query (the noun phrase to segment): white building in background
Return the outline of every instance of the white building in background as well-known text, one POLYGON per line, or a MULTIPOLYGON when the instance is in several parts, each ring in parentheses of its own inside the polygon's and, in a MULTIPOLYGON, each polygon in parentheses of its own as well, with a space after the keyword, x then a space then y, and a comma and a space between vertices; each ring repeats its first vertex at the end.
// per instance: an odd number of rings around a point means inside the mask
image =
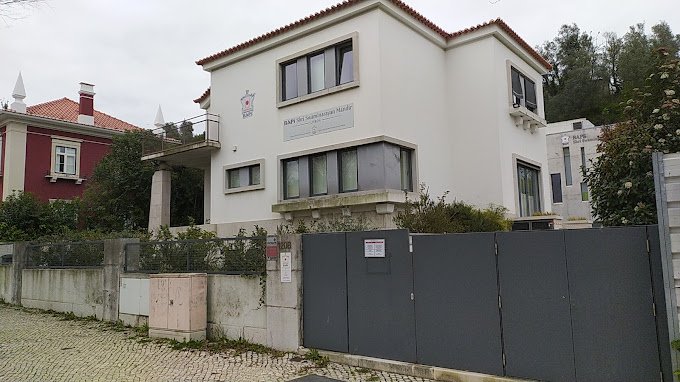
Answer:
MULTIPOLYGON (((453 33, 447 33, 399 0, 350 0, 196 62, 211 74, 210 87, 196 102, 210 114, 205 141, 150 153, 145 159, 199 167, 205 169, 206 218, 211 224, 253 222, 267 227, 299 218, 320 218, 332 214, 363 214, 372 220, 375 227, 391 227, 395 209, 408 197, 415 198, 420 184, 425 183, 434 197, 450 191, 449 200, 456 199, 484 207, 492 203, 507 207, 510 217, 522 217, 552 209, 545 140, 542 76, 551 65, 499 19, 453 33)), ((170 178, 157 175, 155 206, 166 210, 170 203, 159 197, 170 178)), ((167 222, 163 219, 149 223, 152 227, 167 222)))
POLYGON ((590 168, 593 159, 597 157, 597 147, 602 127, 596 126, 585 118, 547 124, 546 137, 548 160, 548 165, 551 181, 552 212, 562 217, 564 226, 568 226, 570 222, 584 222, 591 224, 593 220, 591 210, 590 195, 587 185, 584 180, 582 168, 590 168))

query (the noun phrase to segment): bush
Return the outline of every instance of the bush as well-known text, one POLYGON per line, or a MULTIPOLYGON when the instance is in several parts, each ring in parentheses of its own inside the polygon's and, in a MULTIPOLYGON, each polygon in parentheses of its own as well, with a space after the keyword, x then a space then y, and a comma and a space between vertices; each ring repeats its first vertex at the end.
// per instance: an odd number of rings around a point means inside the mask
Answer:
POLYGON ((405 209, 398 213, 394 220, 397 227, 407 229, 411 232, 418 233, 453 233, 506 231, 511 228, 511 222, 505 218, 506 208, 492 205, 485 209, 479 209, 471 205, 458 201, 447 203, 445 199, 448 192, 435 200, 431 199, 428 191, 423 184, 420 190, 420 198, 416 201, 407 200, 405 209))
POLYGON ((60 201, 49 203, 41 201, 33 194, 26 192, 15 192, 7 198, 4 202, 0 202, 0 241, 20 241, 33 240, 45 235, 56 235, 68 231, 76 229, 78 213, 78 200, 70 202, 60 201))

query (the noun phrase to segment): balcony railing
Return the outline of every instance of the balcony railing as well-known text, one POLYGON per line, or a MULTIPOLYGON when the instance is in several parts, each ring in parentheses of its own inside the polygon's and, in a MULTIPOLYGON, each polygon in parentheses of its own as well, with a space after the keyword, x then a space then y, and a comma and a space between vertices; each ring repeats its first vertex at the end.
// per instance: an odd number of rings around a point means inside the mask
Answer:
POLYGON ((143 156, 166 152, 170 150, 179 149, 202 143, 219 143, 219 115, 207 113, 205 114, 189 118, 179 122, 167 123, 161 127, 150 131, 142 142, 142 148, 143 156))

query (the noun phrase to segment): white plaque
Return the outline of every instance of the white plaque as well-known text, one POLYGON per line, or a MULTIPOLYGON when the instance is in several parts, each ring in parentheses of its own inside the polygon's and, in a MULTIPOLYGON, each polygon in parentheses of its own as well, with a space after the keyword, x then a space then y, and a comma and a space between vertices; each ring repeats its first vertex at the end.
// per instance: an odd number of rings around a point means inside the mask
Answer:
POLYGON ((280 255, 280 267, 281 283, 290 283, 292 278, 292 257, 290 252, 282 252, 280 255))
POLYGON ((364 254, 366 258, 385 258, 385 239, 364 239, 364 254))
POLYGON ((283 140, 288 141, 342 129, 351 128, 354 126, 354 117, 353 104, 347 104, 329 109, 323 110, 308 114, 289 118, 283 121, 283 140))

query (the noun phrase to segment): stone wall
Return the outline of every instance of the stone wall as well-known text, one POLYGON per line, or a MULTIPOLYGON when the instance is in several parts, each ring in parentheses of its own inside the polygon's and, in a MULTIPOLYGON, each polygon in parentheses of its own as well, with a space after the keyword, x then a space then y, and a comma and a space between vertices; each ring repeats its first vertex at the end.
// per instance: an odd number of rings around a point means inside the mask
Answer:
POLYGON ((84 317, 93 315, 101 319, 104 314, 104 271, 100 268, 95 269, 23 269, 22 277, 21 306, 63 312, 72 312, 77 316, 84 317))

